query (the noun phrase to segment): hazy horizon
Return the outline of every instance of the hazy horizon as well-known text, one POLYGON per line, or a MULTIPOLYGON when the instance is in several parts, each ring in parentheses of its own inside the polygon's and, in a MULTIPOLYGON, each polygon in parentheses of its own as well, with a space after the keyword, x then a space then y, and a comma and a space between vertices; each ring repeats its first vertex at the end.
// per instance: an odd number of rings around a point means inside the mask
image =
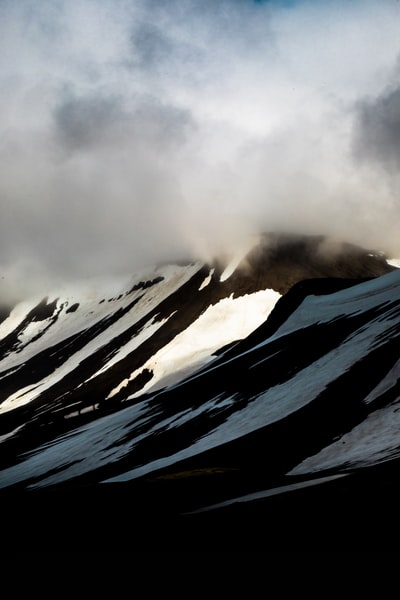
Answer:
POLYGON ((0 270, 1 294, 11 295, 54 280, 129 270, 163 259, 190 255, 207 257, 231 247, 244 236, 275 230, 326 234, 399 256, 400 73, 400 4, 395 0, 316 1, 192 0, 84 0, 4 1, 0 5, 1 94, 0 133, 0 270))

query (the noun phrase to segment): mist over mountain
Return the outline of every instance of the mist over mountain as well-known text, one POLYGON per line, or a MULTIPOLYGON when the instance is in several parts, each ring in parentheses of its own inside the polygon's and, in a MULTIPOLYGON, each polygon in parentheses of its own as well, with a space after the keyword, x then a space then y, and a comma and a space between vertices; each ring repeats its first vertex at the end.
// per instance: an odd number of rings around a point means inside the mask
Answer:
POLYGON ((165 258, 209 259, 234 249, 239 240, 270 230, 332 236, 399 256, 398 231, 399 216, 397 162, 398 112, 399 3, 393 0, 343 2, 222 0, 170 0, 117 0, 113 3, 96 0, 41 2, 26 1, 0 3, 0 48, 3 60, 0 72, 0 193, 2 210, 0 224, 0 295, 14 300, 53 285, 95 275, 130 272, 165 258))
POLYGON ((385 535, 381 524, 394 518, 391 508, 399 496, 398 469, 399 336, 400 332, 399 270, 382 252, 319 236, 284 233, 263 234, 234 253, 212 261, 168 262, 131 274, 83 281, 16 304, 0 324, 0 496, 6 517, 4 543, 9 547, 71 549, 78 545, 89 550, 122 547, 133 537, 140 548, 197 550, 258 547, 253 528, 267 536, 274 549, 339 548, 357 528, 357 545, 385 535), (365 527, 365 494, 374 499, 374 511, 365 527))

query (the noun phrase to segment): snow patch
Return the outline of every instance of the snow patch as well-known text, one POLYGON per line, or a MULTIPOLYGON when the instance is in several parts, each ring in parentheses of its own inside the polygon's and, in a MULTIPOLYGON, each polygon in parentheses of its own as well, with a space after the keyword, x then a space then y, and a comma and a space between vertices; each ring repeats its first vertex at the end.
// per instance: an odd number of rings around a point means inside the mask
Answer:
POLYGON ((134 379, 146 368, 154 373, 152 379, 139 391, 129 397, 136 397, 149 390, 155 391, 166 385, 172 385, 213 359, 214 352, 221 347, 239 339, 243 339, 266 320, 281 295, 273 289, 266 289, 234 299, 232 295, 211 306, 194 321, 190 326, 175 337, 171 342, 161 349, 139 369, 134 372, 110 393, 109 397, 113 396, 134 379))
POLYGON ((206 277, 198 289, 200 291, 206 287, 208 286, 211 281, 213 275, 215 271, 215 268, 212 268, 210 271, 209 275, 206 277))
POLYGON ((42 299, 42 297, 33 297, 28 300, 18 303, 12 310, 8 316, 0 325, 0 339, 3 339, 18 327, 22 322, 30 311, 38 305, 42 299))
MULTIPOLYGON (((77 285, 64 301, 73 303, 78 301, 82 308, 71 322, 70 315, 63 310, 44 334, 35 341, 24 346, 21 351, 5 357, 0 363, 0 372, 5 372, 18 367, 42 350, 55 345, 62 340, 85 330, 128 305, 137 297, 141 297, 133 309, 118 319, 115 323, 99 333, 80 350, 76 352, 60 366, 39 381, 20 389, 5 400, 0 407, 0 414, 28 403, 59 381, 75 368, 84 360, 147 314, 162 301, 187 281, 201 268, 202 264, 198 262, 189 266, 169 265, 153 271, 163 275, 163 281, 144 290, 140 287, 134 292, 127 295, 127 290, 132 289, 132 276, 89 281, 87 284, 77 285), (114 302, 105 302, 99 305, 99 298, 107 298, 114 302)), ((163 322, 149 323, 154 329, 145 329, 120 350, 119 358, 112 357, 109 365, 103 366, 102 371, 121 359, 145 337, 152 334, 163 322)), ((16 309, 13 317, 3 331, 12 330, 21 322, 31 308, 37 305, 37 299, 32 303, 21 303, 16 309)), ((29 335, 36 333, 36 325, 29 324, 22 335, 25 343, 29 335)), ((152 279, 148 272, 136 275, 135 281, 152 279)), ((60 290, 55 297, 62 295, 60 290)))
POLYGON ((386 259, 388 260, 386 261, 388 264, 397 268, 400 268, 400 258, 394 258, 390 259, 386 259))
POLYGON ((386 461, 399 456, 398 435, 400 424, 400 406, 398 402, 389 406, 371 413, 365 420, 332 444, 326 447, 318 453, 306 459, 288 473, 288 475, 300 475, 313 473, 331 469, 343 469, 350 470, 355 467, 367 466, 386 461))
POLYGON ((260 241, 260 237, 252 237, 244 242, 233 256, 228 264, 225 268, 220 277, 220 282, 224 282, 232 275, 244 258, 253 247, 260 241))

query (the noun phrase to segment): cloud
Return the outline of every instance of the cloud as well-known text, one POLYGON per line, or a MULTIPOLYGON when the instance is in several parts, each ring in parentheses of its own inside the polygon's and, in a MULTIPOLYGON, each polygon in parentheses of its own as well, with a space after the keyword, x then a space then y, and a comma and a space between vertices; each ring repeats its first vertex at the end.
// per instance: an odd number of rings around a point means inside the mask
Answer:
POLYGON ((375 162, 387 170, 390 174, 397 175, 400 169, 400 86, 395 86, 386 90, 376 98, 365 100, 359 103, 355 145, 355 152, 360 159, 375 162))
POLYGON ((41 286, 46 279, 81 277, 111 271, 129 270, 161 259, 211 254, 236 243, 240 236, 262 230, 281 229, 325 233, 399 252, 396 227, 400 210, 397 200, 399 93, 396 83, 400 46, 397 27, 400 11, 397 1, 257 2, 250 0, 114 0, 83 0, 76 4, 63 0, 6 2, 0 3, 0 49, 3 59, 0 71, 0 272, 6 277, 10 290, 30 281, 41 286))

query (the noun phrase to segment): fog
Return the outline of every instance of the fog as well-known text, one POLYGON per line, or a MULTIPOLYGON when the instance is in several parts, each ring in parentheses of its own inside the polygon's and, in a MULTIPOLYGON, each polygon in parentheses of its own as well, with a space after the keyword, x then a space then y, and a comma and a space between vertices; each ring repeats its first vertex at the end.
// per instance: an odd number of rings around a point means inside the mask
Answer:
POLYGON ((400 256, 399 219, 400 114, 399 53, 400 3, 395 0, 260 2, 249 0, 42 0, 1 1, 0 8, 0 268, 2 297, 24 293, 60 280, 126 271, 162 260, 211 256, 239 244, 242 237, 263 231, 280 230, 327 234, 400 256))

